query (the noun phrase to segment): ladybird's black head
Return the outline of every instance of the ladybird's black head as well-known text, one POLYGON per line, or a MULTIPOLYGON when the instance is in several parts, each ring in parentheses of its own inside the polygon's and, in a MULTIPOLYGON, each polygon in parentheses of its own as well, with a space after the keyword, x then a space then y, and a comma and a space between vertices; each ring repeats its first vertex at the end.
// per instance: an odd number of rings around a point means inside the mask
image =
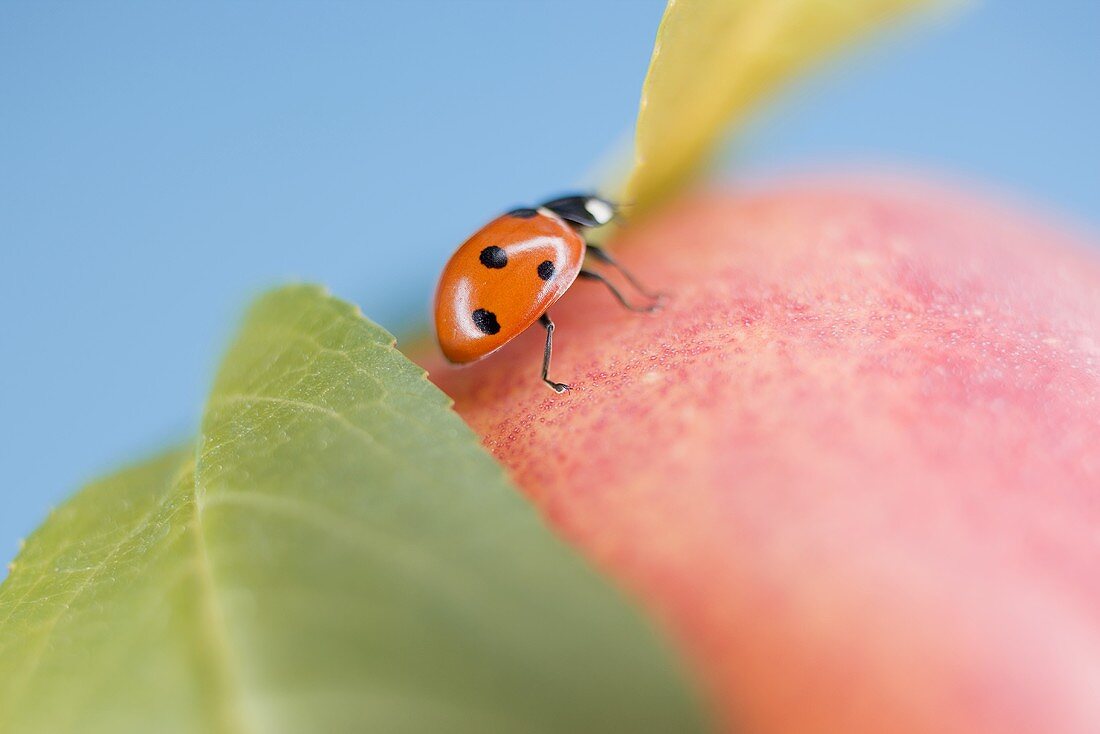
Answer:
POLYGON ((606 224, 612 220, 617 213, 617 207, 611 202, 594 195, 573 195, 546 202, 540 206, 552 211, 565 220, 580 227, 597 227, 606 224))

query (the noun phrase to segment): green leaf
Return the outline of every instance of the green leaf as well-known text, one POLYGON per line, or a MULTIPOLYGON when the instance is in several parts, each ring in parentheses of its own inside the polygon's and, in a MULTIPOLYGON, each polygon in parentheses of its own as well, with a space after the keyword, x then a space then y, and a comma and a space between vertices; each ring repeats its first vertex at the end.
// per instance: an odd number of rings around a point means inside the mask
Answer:
POLYGON ((395 350, 392 338, 348 305, 309 287, 291 287, 259 300, 221 368, 204 417, 197 450, 171 453, 92 485, 55 513, 27 544, 0 593, 0 729, 4 734, 57 732, 686 732, 702 730, 700 713, 668 652, 634 608, 549 531, 420 371, 395 350))
POLYGON ((945 5, 944 0, 670 0, 659 28, 642 93, 635 135, 635 164, 621 198, 637 211, 648 209, 676 191, 708 160, 731 127, 744 120, 747 112, 782 85, 832 52, 851 43, 855 38, 921 6, 945 5))

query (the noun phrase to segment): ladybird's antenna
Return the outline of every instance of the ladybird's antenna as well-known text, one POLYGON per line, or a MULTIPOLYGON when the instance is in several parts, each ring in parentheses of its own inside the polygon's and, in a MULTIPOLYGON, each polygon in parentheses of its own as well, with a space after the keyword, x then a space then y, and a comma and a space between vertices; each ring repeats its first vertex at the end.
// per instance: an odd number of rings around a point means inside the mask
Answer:
POLYGON ((633 202, 619 202, 605 199, 612 207, 614 215, 614 220, 618 221, 620 225, 629 222, 632 215, 631 210, 637 205, 633 202))

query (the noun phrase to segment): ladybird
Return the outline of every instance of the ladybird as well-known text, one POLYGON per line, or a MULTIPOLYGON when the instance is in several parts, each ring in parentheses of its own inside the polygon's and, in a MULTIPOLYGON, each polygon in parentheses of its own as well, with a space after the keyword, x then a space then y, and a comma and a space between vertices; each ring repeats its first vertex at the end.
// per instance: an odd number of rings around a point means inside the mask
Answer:
POLYGON ((609 223, 617 214, 617 206, 595 195, 573 195, 546 202, 535 208, 517 208, 489 222, 459 247, 445 266, 437 288, 434 309, 437 338, 444 356, 454 364, 467 364, 493 353, 537 322, 545 328, 546 336, 541 375, 543 382, 560 394, 570 386, 548 379, 555 325, 546 311, 565 294, 579 277, 603 283, 623 306, 634 311, 653 311, 660 305, 662 296, 647 291, 605 251, 586 242, 583 231, 609 223), (606 277, 585 267, 586 257, 618 270, 627 282, 652 302, 642 308, 631 304, 606 277))

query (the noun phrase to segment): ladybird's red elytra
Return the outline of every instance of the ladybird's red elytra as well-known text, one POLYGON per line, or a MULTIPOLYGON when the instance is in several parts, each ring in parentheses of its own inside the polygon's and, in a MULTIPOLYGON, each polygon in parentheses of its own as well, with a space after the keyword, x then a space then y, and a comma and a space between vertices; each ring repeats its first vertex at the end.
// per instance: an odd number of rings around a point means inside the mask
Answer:
POLYGON ((457 250, 444 269, 436 295, 435 317, 440 346, 448 360, 455 363, 468 363, 491 353, 531 326, 574 282, 582 266, 586 248, 585 241, 576 230, 551 211, 544 209, 529 218, 507 214, 492 221, 476 233, 457 250))
POLYGON ((631 284, 638 288, 637 282, 603 251, 587 245, 581 231, 608 223, 616 214, 614 204, 593 195, 575 195, 549 201, 535 209, 521 207, 491 221, 459 247, 444 268, 436 293, 434 313, 437 337, 444 356, 453 363, 465 364, 489 355, 539 321, 548 332, 541 378, 557 392, 563 392, 569 386, 547 379, 554 326, 546 311, 583 275, 605 283, 619 301, 632 310, 653 310, 657 303, 645 308, 633 308, 611 283, 596 274, 582 270, 586 254, 619 269, 631 284))

